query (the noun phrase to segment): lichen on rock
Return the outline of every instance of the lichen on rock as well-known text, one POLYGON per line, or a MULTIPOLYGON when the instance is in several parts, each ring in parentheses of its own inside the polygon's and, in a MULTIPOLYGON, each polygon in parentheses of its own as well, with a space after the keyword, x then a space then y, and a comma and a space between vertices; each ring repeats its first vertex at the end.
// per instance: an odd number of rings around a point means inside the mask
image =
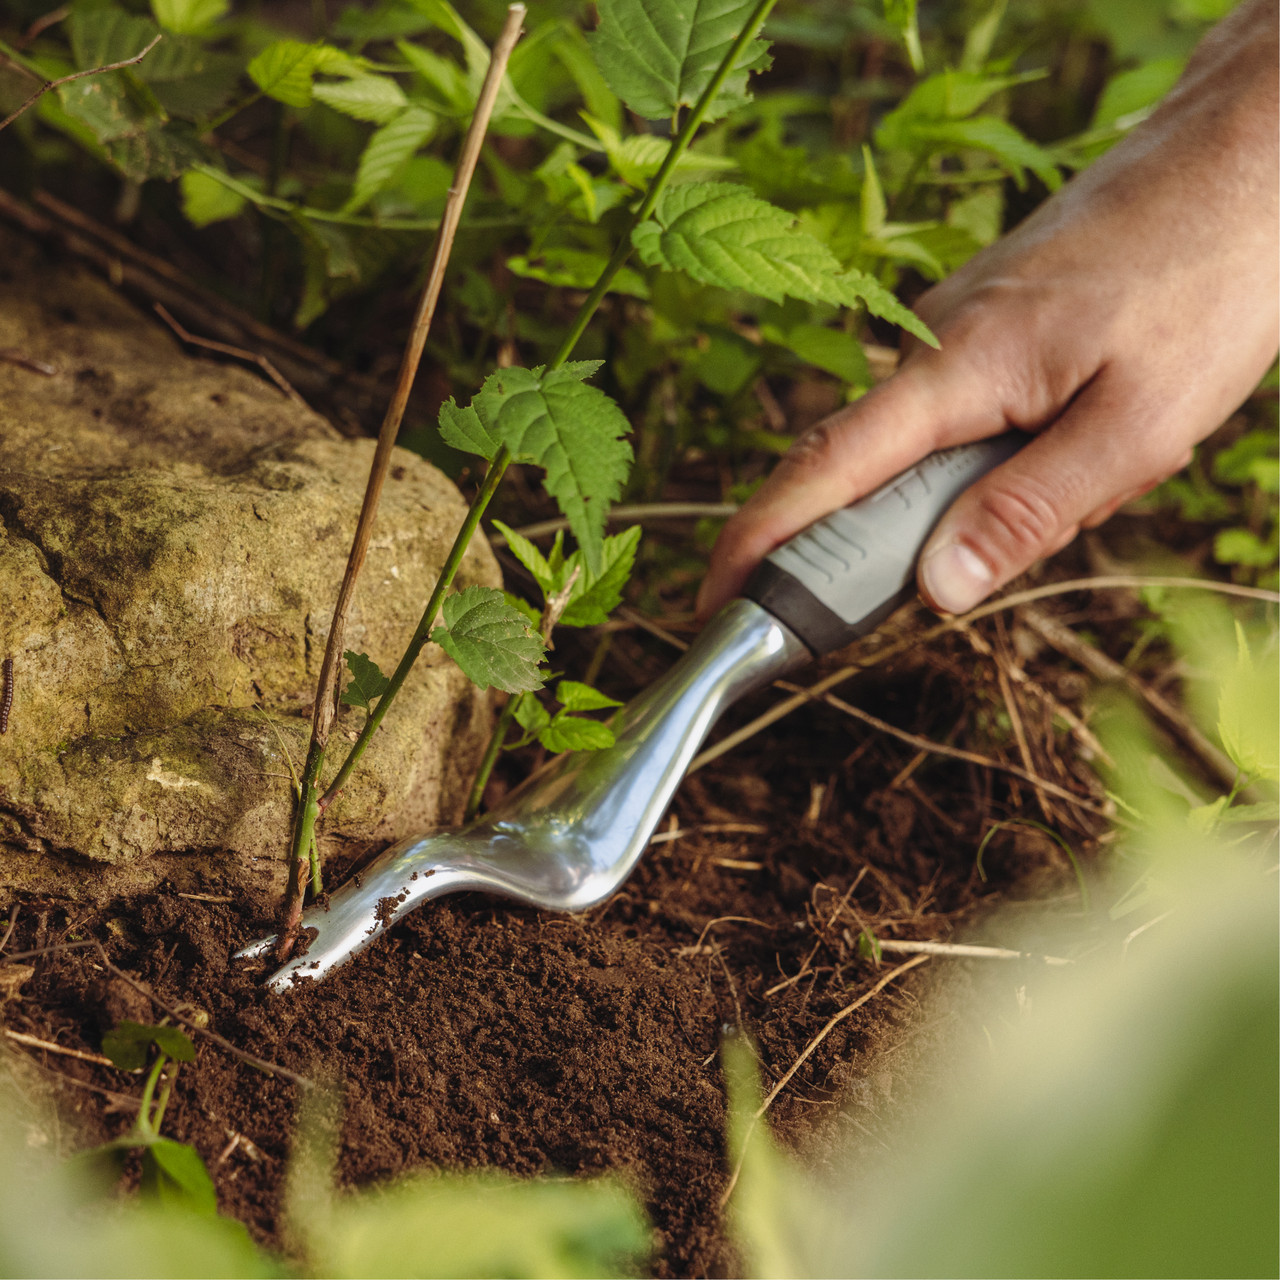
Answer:
MULTIPOLYGON (((46 377, 24 363, 0 361, 0 653, 13 658, 14 696, 8 732, 0 738, 0 884, 40 891, 101 892, 152 885, 164 877, 265 888, 281 883, 293 803, 289 764, 305 755, 311 700, 374 443, 344 439, 322 419, 244 369, 185 355, 172 335, 81 269, 47 262, 32 244, 0 231, 0 347, 56 369, 46 377)), ((323 840, 329 848, 374 842, 453 821, 492 720, 489 703, 436 646, 428 646, 344 795, 326 815, 323 840)), ((415 625, 466 508, 453 485, 422 458, 397 451, 346 631, 346 643, 390 668, 415 625)), ((464 559, 457 586, 501 583, 495 560, 480 537, 464 559)), ((329 755, 359 730, 363 712, 343 707, 329 755)))

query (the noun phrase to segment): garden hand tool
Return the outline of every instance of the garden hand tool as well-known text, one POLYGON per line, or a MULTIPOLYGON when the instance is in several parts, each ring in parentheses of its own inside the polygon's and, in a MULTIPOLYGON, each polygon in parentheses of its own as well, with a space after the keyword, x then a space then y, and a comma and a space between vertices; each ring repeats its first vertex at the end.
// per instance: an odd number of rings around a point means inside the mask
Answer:
MULTIPOLYGON (((601 902, 618 888, 638 862, 692 759, 723 711, 737 699, 872 630, 913 593, 916 559, 938 520, 961 492, 1016 451, 1026 437, 1010 434, 933 454, 870 495, 816 522, 769 555, 753 576, 743 595, 721 610, 668 672, 614 716, 614 746, 563 756, 487 816, 459 830, 401 840, 301 918, 308 944, 269 979, 271 989, 283 992, 295 979, 319 979, 374 941, 380 932, 430 899, 459 890, 485 891, 550 910, 579 911, 601 902)), ((237 952, 237 959, 267 955, 276 941, 269 936, 237 952)))

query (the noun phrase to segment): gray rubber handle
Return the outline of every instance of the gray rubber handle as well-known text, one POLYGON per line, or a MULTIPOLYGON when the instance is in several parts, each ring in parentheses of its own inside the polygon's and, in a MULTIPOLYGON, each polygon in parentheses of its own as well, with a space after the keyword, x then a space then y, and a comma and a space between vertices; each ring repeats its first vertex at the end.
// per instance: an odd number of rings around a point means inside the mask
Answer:
POLYGON ((758 568, 743 593, 792 629, 818 657, 872 630, 913 593, 917 559, 934 527, 959 494, 1018 451, 1029 437, 1019 432, 1010 433, 933 454, 861 500, 820 520, 774 551, 758 568))

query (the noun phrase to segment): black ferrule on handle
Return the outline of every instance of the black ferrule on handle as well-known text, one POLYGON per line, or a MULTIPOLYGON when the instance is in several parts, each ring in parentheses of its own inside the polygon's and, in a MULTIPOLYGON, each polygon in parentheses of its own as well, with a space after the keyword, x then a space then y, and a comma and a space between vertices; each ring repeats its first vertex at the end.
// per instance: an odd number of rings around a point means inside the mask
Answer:
POLYGON ((873 630, 913 594, 917 558, 939 520, 960 493, 1014 454, 1028 439, 1020 431, 935 453, 859 501, 820 520, 771 553, 752 576, 744 593, 798 635, 817 657, 828 653, 873 630))

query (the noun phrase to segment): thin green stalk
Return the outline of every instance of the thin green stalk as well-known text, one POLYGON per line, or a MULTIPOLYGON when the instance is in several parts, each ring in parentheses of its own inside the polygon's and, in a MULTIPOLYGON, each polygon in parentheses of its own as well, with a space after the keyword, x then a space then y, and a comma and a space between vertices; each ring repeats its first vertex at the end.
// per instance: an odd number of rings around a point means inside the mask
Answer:
POLYGON ((460 566, 466 549, 510 462, 510 451, 504 443, 498 450, 457 534, 428 603, 408 645, 385 690, 330 786, 318 803, 321 813, 335 799, 363 754, 422 649, 430 638, 430 633, 444 598, 460 566))
POLYGON ((493 768, 505 742, 507 732, 518 705, 527 694, 519 694, 510 697, 499 716, 474 780, 464 814, 464 821, 469 822, 477 816, 483 801, 483 795, 493 768))
MULTIPOLYGON (((691 108, 618 244, 580 308, 562 344, 548 364, 548 370, 559 368, 570 357, 620 269, 624 266, 632 251, 631 232, 649 217, 676 166, 691 144, 709 108, 746 47, 757 34, 777 0, 758 0, 757 5, 695 105, 691 108)), ((493 732, 472 787, 467 808, 468 820, 476 813, 514 711, 514 699, 508 703, 493 732)), ((678 118, 678 107, 673 121, 678 118)))
POLYGON ((152 1136, 157 1136, 158 1126, 154 1126, 151 1121, 151 1106, 157 1084, 166 1060, 165 1055, 160 1052, 148 1075, 140 1101, 137 1128, 152 1136))

